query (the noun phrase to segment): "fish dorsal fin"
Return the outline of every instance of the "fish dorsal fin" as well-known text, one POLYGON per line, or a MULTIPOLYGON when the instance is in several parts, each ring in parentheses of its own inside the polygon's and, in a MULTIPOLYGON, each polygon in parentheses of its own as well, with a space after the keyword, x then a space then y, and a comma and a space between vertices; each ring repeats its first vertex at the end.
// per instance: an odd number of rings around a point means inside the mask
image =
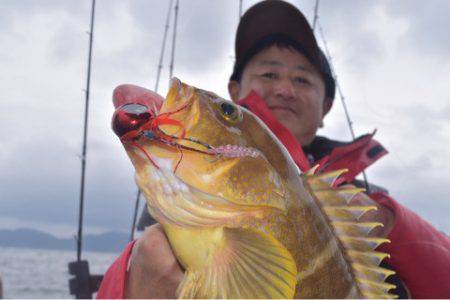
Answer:
POLYGON ((313 176, 318 170, 320 166, 320 164, 319 166, 318 164, 314 166, 310 169, 305 172, 305 175, 308 176, 313 176))
POLYGON ((334 205, 324 206, 323 208, 331 220, 336 221, 342 221, 351 219, 355 219, 357 220, 364 214, 368 211, 372 210, 376 210, 376 206, 358 206, 334 205))
POLYGON ((328 187, 333 186, 337 178, 344 173, 348 171, 347 169, 341 169, 319 174, 315 174, 311 172, 316 172, 319 168, 316 166, 309 171, 305 174, 308 179, 315 182, 316 184, 320 184, 324 188, 328 187))
POLYGON ((362 297, 373 298, 394 298, 397 296, 388 292, 396 286, 385 282, 386 278, 396 272, 378 266, 380 262, 389 255, 373 250, 381 244, 390 241, 386 239, 369 237, 368 235, 372 229, 383 224, 375 222, 362 222, 358 221, 362 215, 369 211, 377 208, 374 206, 357 206, 349 204, 353 197, 365 190, 348 185, 334 189, 333 185, 338 177, 347 170, 337 170, 332 172, 315 175, 312 171, 304 175, 304 180, 310 188, 316 200, 324 213, 327 217, 336 235, 346 254, 345 256, 351 266, 352 273, 362 297))
POLYGON ((177 297, 182 298, 220 298, 224 299, 237 298, 293 298, 297 282, 296 277, 297 271, 295 261, 287 249, 271 235, 249 228, 230 228, 224 227, 218 242, 218 246, 211 250, 211 254, 201 269, 193 270, 187 269, 183 280, 177 290, 177 297))
MULTIPOLYGON (((352 187, 348 187, 339 188, 339 192, 336 196, 336 189, 330 189, 329 186, 322 189, 319 188, 315 189, 313 182, 312 187, 314 188, 314 192, 316 196, 328 205, 340 205, 349 204, 354 197, 359 193, 365 190, 361 188, 352 187)), ((311 179, 314 181, 317 179, 311 179)), ((320 185, 324 185, 321 182, 320 185)))

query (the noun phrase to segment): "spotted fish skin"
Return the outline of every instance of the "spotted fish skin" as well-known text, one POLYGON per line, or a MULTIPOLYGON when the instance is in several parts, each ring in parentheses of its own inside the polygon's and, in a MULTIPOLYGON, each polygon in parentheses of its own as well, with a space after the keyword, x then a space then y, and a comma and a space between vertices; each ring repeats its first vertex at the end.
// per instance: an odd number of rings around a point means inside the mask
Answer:
POLYGON ((187 272, 177 291, 178 298, 337 298, 388 297, 389 286, 383 280, 390 274, 377 266, 383 256, 373 251, 374 247, 386 240, 370 239, 365 235, 364 226, 370 229, 378 224, 361 225, 353 214, 358 211, 364 212, 372 208, 347 206, 349 196, 361 191, 354 188, 337 190, 331 187, 333 180, 340 174, 301 174, 285 148, 265 125, 249 111, 217 96, 213 93, 195 88, 174 79, 169 92, 158 114, 162 116, 170 115, 171 121, 154 129, 172 138, 170 143, 143 135, 135 141, 139 147, 124 143, 125 148, 136 170, 136 180, 147 201, 150 214, 163 226, 176 256, 187 272), (153 163, 142 152, 143 148, 150 156, 153 163))

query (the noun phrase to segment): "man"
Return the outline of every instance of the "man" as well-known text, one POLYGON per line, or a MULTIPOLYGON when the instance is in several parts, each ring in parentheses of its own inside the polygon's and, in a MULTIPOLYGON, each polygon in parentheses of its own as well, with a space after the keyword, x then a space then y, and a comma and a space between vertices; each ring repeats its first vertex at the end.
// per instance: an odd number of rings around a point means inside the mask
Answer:
MULTIPOLYGON (((346 167, 350 170, 344 179, 347 183, 360 184, 354 177, 386 152, 369 134, 347 145, 316 136, 317 129, 322 126, 323 119, 332 107, 335 90, 335 85, 327 62, 317 45, 311 29, 304 16, 293 5, 277 0, 268 0, 255 5, 247 11, 240 21, 236 37, 236 62, 228 87, 232 100, 250 109, 263 120, 286 147, 300 168, 305 169, 312 164, 320 163, 324 171, 346 167)), ((363 216, 364 221, 382 222, 385 226, 372 231, 371 236, 391 238, 391 244, 382 246, 380 250, 392 254, 387 266, 398 271, 394 281, 399 288, 395 291, 402 297, 450 297, 450 243, 449 239, 415 214, 397 203, 383 190, 369 185, 369 193, 353 200, 354 204, 373 204, 379 209, 363 216)), ((183 272, 173 254, 160 225, 153 225, 146 230, 141 238, 130 245, 107 273, 97 297, 118 298, 122 297, 143 298, 173 298, 177 287, 183 276, 183 272)), ((146 97, 160 103, 160 97, 153 94, 122 91, 122 101, 130 101, 130 97, 146 97)))

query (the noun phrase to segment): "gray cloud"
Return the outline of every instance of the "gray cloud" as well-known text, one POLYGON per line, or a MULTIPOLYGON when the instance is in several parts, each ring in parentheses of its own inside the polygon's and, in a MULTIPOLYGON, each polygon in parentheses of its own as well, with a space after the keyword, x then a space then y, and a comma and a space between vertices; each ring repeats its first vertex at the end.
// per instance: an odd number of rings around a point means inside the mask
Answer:
POLYGON ((319 22, 316 31, 316 36, 320 44, 323 45, 322 37, 320 33, 319 23, 323 30, 329 47, 331 52, 335 51, 334 45, 339 45, 342 49, 339 53, 339 57, 333 57, 342 61, 347 65, 352 67, 351 71, 356 71, 367 72, 367 69, 385 54, 386 49, 384 49, 380 40, 381 38, 367 26, 367 22, 375 22, 373 13, 377 6, 376 2, 358 1, 321 1, 319 8, 319 22))
MULTIPOLYGON (((232 29, 237 25, 238 17, 238 10, 237 3, 232 3, 224 1, 192 1, 188 3, 181 1, 179 9, 179 16, 177 30, 176 55, 175 59, 176 63, 175 69, 179 71, 187 70, 194 73, 201 74, 206 68, 215 69, 230 53, 230 49, 232 49, 233 37, 232 29)), ((152 43, 146 42, 147 46, 158 52, 154 57, 153 61, 158 62, 161 41, 167 10, 167 2, 161 3, 159 1, 157 7, 154 2, 148 2, 142 1, 133 3, 131 7, 130 13, 135 17, 137 26, 142 30, 146 32, 153 32, 153 38, 152 43)), ((174 17, 172 13, 167 46, 166 63, 169 64, 170 50, 172 46, 171 34, 172 35, 174 17)))
POLYGON ((375 183, 380 184, 389 189, 390 193, 397 201, 416 213, 429 222, 433 224, 448 234, 448 230, 450 223, 447 217, 449 207, 448 200, 450 196, 450 190, 448 187, 448 178, 442 176, 438 170, 440 165, 435 165, 429 155, 423 155, 414 161, 400 161, 395 157, 394 163, 388 164, 380 162, 380 166, 376 166, 369 173, 369 179, 375 183))
POLYGON ((47 57, 51 63, 56 64, 67 64, 68 61, 72 62, 83 59, 83 50, 87 51, 87 47, 83 47, 88 36, 87 34, 83 34, 81 30, 85 29, 81 27, 79 22, 71 22, 68 20, 59 26, 57 31, 53 35, 50 42, 49 52, 47 57))
POLYGON ((402 42, 415 51, 422 52, 424 56, 434 57, 439 60, 444 59, 448 61, 448 54, 450 51, 450 32, 448 29, 448 20, 450 9, 450 2, 446 1, 430 1, 425 4, 423 1, 417 0, 411 1, 386 1, 386 10, 396 18, 404 18, 408 20, 409 26, 408 35, 404 38, 402 42))
MULTIPOLYGON (((79 190, 80 162, 77 156, 81 151, 82 122, 87 51, 90 1, 0 1, 0 42, 7 47, 0 47, 0 61, 3 71, 0 75, 1 101, 7 105, 0 112, 1 167, 0 182, 0 218, 9 217, 76 227, 79 190)), ((380 127, 378 137, 393 153, 369 170, 370 180, 385 186, 403 203, 447 231, 450 226, 444 213, 449 193, 445 168, 449 166, 445 150, 450 144, 448 133, 450 107, 447 103, 450 97, 444 84, 433 84, 419 78, 448 78, 450 74, 443 63, 413 59, 431 51, 412 43, 431 20, 436 7, 443 11, 446 4, 435 2, 419 3, 425 8, 416 12, 405 2, 325 1, 321 2, 321 22, 327 36, 358 132, 367 132, 380 127), (380 6, 387 12, 389 17, 409 19, 410 27, 394 50, 386 47, 383 37, 393 30, 387 24, 376 29, 367 26, 380 6), (409 57, 399 56, 391 62, 388 58, 399 49, 407 49, 409 57), (424 72, 416 77, 409 75, 417 70, 424 72), (426 102, 419 101, 423 95, 430 95, 426 102), (427 13, 422 17, 415 17, 419 11, 427 13), (380 64, 386 69, 377 70, 380 64), (408 64, 411 69, 402 68, 408 64)), ((113 1, 99 0, 97 6, 92 75, 86 194, 86 227, 129 230, 136 191, 132 167, 122 147, 110 129, 110 118, 112 114, 111 95, 114 86, 127 82, 153 88, 168 2, 154 1, 113 1)), ((237 23, 238 1, 197 1, 181 1, 175 67, 175 76, 226 96, 226 81, 232 66, 234 29, 237 23)), ((332 111, 325 121, 324 134, 343 139, 349 138, 340 102, 336 102, 332 111)), ((432 40, 445 34, 438 31, 427 42, 446 62, 449 58, 446 43, 432 40)), ((167 51, 161 82, 162 94, 167 84, 169 51, 167 51)), ((314 0, 301 4, 311 19, 314 0)), ((439 12, 436 19, 448 24, 439 12)), ((244 1, 245 8, 256 1, 244 1)), ((166 49, 170 50, 170 34, 166 49)))
MULTIPOLYGON (((74 155, 75 149, 57 141, 50 145, 46 140, 34 141, 20 145, 25 149, 30 149, 34 151, 20 151, 2 167, 9 172, 1 174, 0 179, 2 183, 0 209, 0 215, 5 217, 12 216, 29 220, 42 221, 50 221, 58 223, 75 223, 78 212, 78 206, 80 171, 80 159, 74 155)), ((122 229, 127 228, 131 219, 133 203, 131 196, 135 190, 131 165, 122 163, 116 159, 120 157, 125 161, 124 153, 116 153, 103 143, 96 145, 95 141, 89 143, 90 149, 87 166, 85 199, 86 203, 86 224, 122 229)))

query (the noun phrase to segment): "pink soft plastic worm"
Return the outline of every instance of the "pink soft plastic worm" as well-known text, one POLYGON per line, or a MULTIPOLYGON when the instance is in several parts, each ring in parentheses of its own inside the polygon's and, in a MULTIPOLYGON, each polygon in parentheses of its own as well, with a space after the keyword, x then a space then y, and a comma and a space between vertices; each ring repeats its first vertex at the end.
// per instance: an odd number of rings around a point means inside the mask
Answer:
POLYGON ((222 155, 226 157, 246 157, 244 156, 256 157, 259 155, 259 151, 253 148, 246 147, 235 145, 226 145, 222 146, 218 146, 208 150, 209 153, 214 154, 218 154, 222 155))

